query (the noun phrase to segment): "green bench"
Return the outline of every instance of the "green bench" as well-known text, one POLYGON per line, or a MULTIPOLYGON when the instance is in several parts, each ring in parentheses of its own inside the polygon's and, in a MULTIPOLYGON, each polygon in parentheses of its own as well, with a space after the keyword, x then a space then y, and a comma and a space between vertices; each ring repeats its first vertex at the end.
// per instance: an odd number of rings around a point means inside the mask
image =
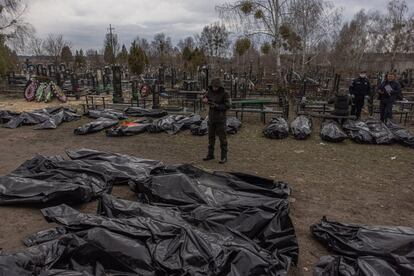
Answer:
POLYGON ((266 123, 266 115, 269 114, 280 115, 284 116, 285 111, 280 111, 264 109, 262 110, 263 109, 244 108, 232 108, 234 109, 230 109, 230 111, 235 112, 237 118, 239 117, 239 113, 241 113, 241 121, 243 121, 244 115, 244 113, 251 113, 260 114, 261 116, 261 121, 264 123, 266 123))
POLYGON ((262 122, 266 124, 266 114, 276 114, 281 115, 287 118, 288 116, 289 108, 287 102, 283 106, 283 111, 279 111, 266 108, 265 109, 265 105, 269 105, 278 104, 269 100, 263 99, 248 99, 242 100, 232 101, 232 107, 229 111, 237 113, 236 114, 237 119, 240 112, 241 114, 241 119, 243 122, 244 113, 249 113, 260 114, 262 122))

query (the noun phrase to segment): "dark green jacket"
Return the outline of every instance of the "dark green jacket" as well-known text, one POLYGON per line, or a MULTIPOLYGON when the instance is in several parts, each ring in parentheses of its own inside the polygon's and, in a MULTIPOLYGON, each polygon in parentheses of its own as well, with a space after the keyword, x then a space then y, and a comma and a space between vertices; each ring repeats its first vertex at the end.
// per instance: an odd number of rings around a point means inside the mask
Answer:
POLYGON ((231 108, 230 107, 230 102, 228 93, 226 93, 224 88, 220 87, 221 88, 217 91, 213 91, 212 87, 209 87, 207 94, 207 96, 209 103, 211 103, 209 110, 209 122, 212 123, 221 123, 226 122, 226 111, 231 108))

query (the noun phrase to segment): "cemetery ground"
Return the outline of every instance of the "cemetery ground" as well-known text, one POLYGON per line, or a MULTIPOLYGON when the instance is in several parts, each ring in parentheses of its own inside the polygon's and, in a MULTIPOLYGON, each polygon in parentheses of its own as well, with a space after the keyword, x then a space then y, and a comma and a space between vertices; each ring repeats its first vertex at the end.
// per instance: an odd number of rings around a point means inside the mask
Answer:
MULTIPOLYGON (((144 134, 132 137, 116 138, 107 138, 103 132, 86 136, 74 136, 73 129, 91 120, 84 118, 79 121, 63 124, 58 129, 41 131, 28 127, 13 129, 0 128, 0 174, 4 175, 12 171, 23 162, 37 154, 50 155, 65 155, 65 149, 74 149, 87 148, 133 155, 145 158, 160 160, 167 164, 188 163, 210 170, 236 171, 260 175, 288 183, 293 190, 291 200, 291 217, 294 223, 300 246, 300 262, 297 269, 291 269, 291 275, 311 275, 313 267, 321 256, 329 253, 311 237, 309 226, 318 222, 324 215, 333 220, 373 225, 410 226, 414 225, 414 205, 413 201, 414 187, 414 150, 397 145, 389 146, 360 145, 350 141, 340 144, 331 144, 321 141, 318 134, 319 126, 317 121, 312 137, 305 141, 297 141, 290 137, 284 140, 267 140, 262 135, 263 126, 255 116, 247 119, 239 133, 229 137, 230 150, 229 155, 229 163, 223 166, 214 161, 210 162, 200 161, 206 155, 207 137, 194 137, 187 130, 176 135, 160 134, 144 134)), ((21 240, 28 235, 53 226, 45 221, 39 210, 40 206, 24 207, 15 206, 9 207, 2 206, 0 210, 0 248, 9 252, 24 248, 21 240)), ((113 188, 113 195, 134 201, 134 193, 126 186, 113 188)), ((97 202, 77 206, 83 211, 92 213, 96 212, 97 202)), ((2 108, 11 104, 0 101, 2 108)), ((32 109, 42 108, 36 103, 32 109)), ((220 150, 217 144, 216 153, 220 150)))

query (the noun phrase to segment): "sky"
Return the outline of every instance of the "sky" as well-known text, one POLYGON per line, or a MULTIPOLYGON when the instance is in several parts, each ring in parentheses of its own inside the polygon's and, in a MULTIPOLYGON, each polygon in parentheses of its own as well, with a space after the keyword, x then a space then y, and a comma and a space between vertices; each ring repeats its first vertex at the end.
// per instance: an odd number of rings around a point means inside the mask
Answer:
MULTIPOLYGON (((104 38, 110 24, 114 27, 121 44, 129 45, 137 36, 151 40, 156 33, 164 32, 176 43, 182 38, 200 33, 203 26, 220 20, 214 6, 231 0, 106 0, 26 0, 28 5, 26 20, 35 27, 37 36, 44 38, 50 33, 63 34, 66 40, 71 41, 74 49, 102 48, 104 38)), ((333 0, 334 6, 343 8, 344 20, 349 20, 360 9, 370 10, 374 9, 385 11, 388 0, 333 0)), ((407 0, 411 12, 414 12, 414 0, 407 0)))

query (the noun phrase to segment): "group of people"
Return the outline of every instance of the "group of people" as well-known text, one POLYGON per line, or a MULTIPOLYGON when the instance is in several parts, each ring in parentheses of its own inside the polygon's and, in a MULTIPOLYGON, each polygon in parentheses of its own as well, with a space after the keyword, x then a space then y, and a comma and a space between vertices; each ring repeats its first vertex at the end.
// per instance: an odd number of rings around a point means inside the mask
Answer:
MULTIPOLYGON (((339 91, 336 96, 327 102, 334 104, 334 108, 333 115, 340 116, 349 116, 349 107, 352 103, 351 115, 355 115, 357 119, 360 119, 365 102, 365 98, 374 97, 371 92, 372 91, 372 87, 365 71, 360 73, 358 78, 354 79, 349 89, 349 92, 345 89, 339 91)), ((396 79, 395 73, 389 73, 378 87, 378 98, 380 102, 380 120, 384 122, 393 118, 393 106, 397 99, 402 99, 402 91, 400 83, 396 79)))
MULTIPOLYGON (((204 103, 209 106, 208 121, 208 155, 202 160, 207 161, 216 159, 214 153, 216 137, 218 135, 220 142, 221 154, 219 163, 224 165, 227 161, 228 143, 226 133, 226 113, 230 108, 230 97, 223 87, 220 78, 211 80, 211 84, 205 94, 203 100, 204 103)), ((356 116, 357 119, 360 119, 366 98, 373 96, 371 92, 372 87, 366 73, 362 71, 357 79, 353 80, 348 92, 346 89, 339 92, 329 103, 333 103, 335 108, 332 115, 341 116, 349 116, 349 106, 352 105, 351 114, 356 116)), ((378 98, 380 101, 380 119, 384 122, 393 117, 393 106, 398 98, 402 98, 401 85, 396 79, 395 73, 389 73, 385 79, 378 87, 378 98)))

